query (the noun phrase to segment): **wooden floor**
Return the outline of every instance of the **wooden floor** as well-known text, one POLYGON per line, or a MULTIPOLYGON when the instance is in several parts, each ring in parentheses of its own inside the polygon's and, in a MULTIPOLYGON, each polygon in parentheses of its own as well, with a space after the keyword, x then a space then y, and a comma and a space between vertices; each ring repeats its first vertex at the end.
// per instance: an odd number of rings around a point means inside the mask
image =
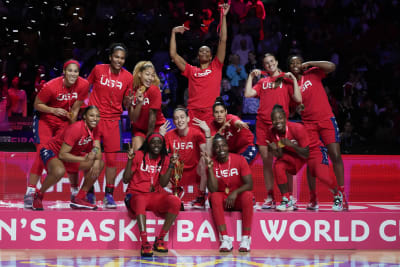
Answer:
POLYGON ((83 266, 87 267, 92 266, 111 266, 115 267, 120 266, 234 266, 277 266, 282 267, 309 266, 380 266, 400 266, 400 249, 398 250, 383 250, 379 251, 373 250, 253 250, 249 253, 241 253, 234 251, 231 253, 220 253, 214 250, 171 250, 165 254, 161 254, 155 253, 154 258, 140 258, 138 250, 0 250, 0 266, 83 266))

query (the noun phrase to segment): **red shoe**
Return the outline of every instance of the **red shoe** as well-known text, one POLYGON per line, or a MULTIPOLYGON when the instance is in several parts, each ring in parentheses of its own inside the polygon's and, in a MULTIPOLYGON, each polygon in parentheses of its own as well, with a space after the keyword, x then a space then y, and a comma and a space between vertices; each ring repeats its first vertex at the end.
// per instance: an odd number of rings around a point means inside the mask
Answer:
POLYGON ((71 201, 70 206, 73 209, 86 209, 93 210, 97 209, 97 206, 93 204, 92 204, 84 199, 78 198, 76 197, 71 201))
POLYGON ((157 237, 155 242, 153 246, 154 251, 161 252, 168 252, 168 249, 163 239, 161 239, 157 237))
POLYGON ((150 244, 147 240, 146 242, 143 242, 141 248, 141 257, 151 257, 153 256, 153 252, 150 244))
POLYGON ((34 210, 43 210, 43 206, 42 202, 43 198, 43 194, 39 191, 38 191, 34 194, 32 208, 34 210))
POLYGON ((204 209, 205 207, 205 202, 206 200, 205 195, 201 195, 197 197, 192 203, 192 207, 196 209, 204 209))

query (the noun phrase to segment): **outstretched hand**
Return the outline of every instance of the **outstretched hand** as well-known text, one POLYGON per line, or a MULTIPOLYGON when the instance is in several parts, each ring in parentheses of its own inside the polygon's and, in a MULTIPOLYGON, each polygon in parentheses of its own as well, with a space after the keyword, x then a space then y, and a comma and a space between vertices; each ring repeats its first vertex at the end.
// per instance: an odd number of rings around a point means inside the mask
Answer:
POLYGON ((241 132, 239 131, 244 128, 249 129, 249 124, 240 120, 239 120, 235 122, 235 127, 238 128, 237 132, 241 132))
POLYGON ((177 26, 172 29, 172 32, 175 33, 179 33, 183 34, 185 31, 189 30, 189 28, 184 26, 184 25, 180 26, 177 26))
POLYGON ((165 135, 168 131, 169 130, 173 127, 172 126, 169 120, 168 120, 159 128, 159 132, 162 136, 166 136, 165 135))
POLYGON ((223 14, 225 17, 228 13, 230 8, 230 4, 226 3, 222 4, 220 4, 219 7, 222 8, 223 12, 223 14))
POLYGON ((129 141, 128 146, 128 154, 127 156, 129 160, 132 160, 134 158, 135 154, 133 147, 133 146, 129 141))
POLYGON ((203 130, 205 132, 210 131, 210 129, 206 122, 201 120, 197 118, 193 118, 193 125, 197 126, 203 130))
POLYGON ((204 160, 205 163, 208 168, 213 168, 213 161, 209 155, 208 156, 207 152, 201 152, 201 156, 204 160))

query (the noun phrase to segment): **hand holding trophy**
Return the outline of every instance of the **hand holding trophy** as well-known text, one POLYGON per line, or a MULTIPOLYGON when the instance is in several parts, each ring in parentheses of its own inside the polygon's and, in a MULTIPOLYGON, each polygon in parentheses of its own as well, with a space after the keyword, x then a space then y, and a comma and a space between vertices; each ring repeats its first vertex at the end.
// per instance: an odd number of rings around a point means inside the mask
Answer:
POLYGON ((179 160, 179 154, 177 149, 175 149, 171 161, 174 161, 174 171, 173 175, 174 181, 174 195, 180 197, 179 191, 184 191, 180 188, 179 184, 182 178, 184 166, 184 162, 179 160))

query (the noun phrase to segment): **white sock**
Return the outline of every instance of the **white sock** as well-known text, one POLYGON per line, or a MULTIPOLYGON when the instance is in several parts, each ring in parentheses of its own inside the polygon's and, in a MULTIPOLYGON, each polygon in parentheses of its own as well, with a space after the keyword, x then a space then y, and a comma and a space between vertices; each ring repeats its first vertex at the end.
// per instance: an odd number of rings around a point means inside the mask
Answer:
POLYGON ((71 195, 76 196, 78 193, 79 192, 79 188, 77 187, 71 187, 71 195))
POLYGON ((34 187, 30 187, 28 186, 26 191, 26 195, 30 194, 34 194, 36 190, 36 188, 34 187))

